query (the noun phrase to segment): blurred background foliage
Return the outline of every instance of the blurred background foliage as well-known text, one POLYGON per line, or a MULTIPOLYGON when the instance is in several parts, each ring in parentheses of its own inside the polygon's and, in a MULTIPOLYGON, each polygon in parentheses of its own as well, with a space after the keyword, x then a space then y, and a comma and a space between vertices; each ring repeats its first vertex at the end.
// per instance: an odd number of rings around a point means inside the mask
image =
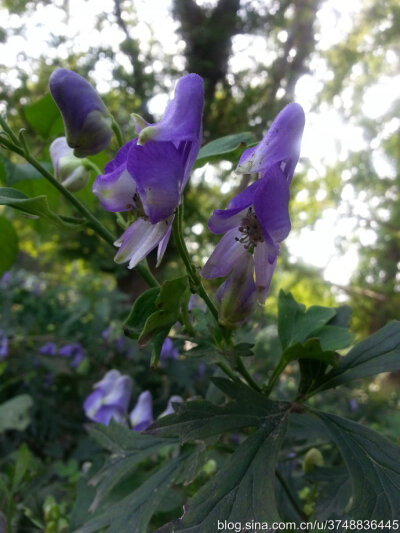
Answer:
MULTIPOLYGON (((400 7, 397 0, 359 0, 352 2, 329 0, 177 0, 160 2, 160 14, 154 3, 141 0, 0 0, 0 104, 13 129, 26 128, 29 146, 38 159, 50 167, 49 143, 63 132, 61 117, 46 88, 51 71, 60 66, 72 69, 91 80, 119 122, 127 139, 134 136, 130 113, 140 113, 149 121, 158 120, 178 78, 186 72, 198 72, 205 81, 204 143, 228 134, 249 131, 258 141, 278 111, 294 99, 305 107, 307 121, 303 155, 292 185, 291 203, 292 233, 283 248, 265 309, 258 312, 257 320, 240 334, 244 343, 256 332, 255 369, 261 373, 271 371, 273 360, 265 362, 265 352, 277 354, 274 321, 278 289, 291 290, 297 300, 307 305, 334 306, 339 300, 353 308, 352 329, 360 339, 400 315, 400 283, 400 7), (325 244, 330 242, 331 258, 322 259, 325 244)), ((83 414, 80 405, 93 384, 115 366, 135 379, 134 395, 149 388, 157 399, 156 412, 162 412, 169 394, 205 394, 204 386, 193 362, 173 365, 151 374, 148 369, 149 351, 140 352, 133 341, 122 340, 121 323, 132 301, 146 286, 136 273, 114 264, 109 250, 88 228, 75 232, 54 226, 49 219, 30 220, 7 207, 0 207, 0 275, 12 271, 3 278, 0 294, 0 331, 7 336, 9 357, 1 361, 0 403, 24 393, 35 399, 31 422, 25 432, 13 431, 2 442, 3 461, 24 461, 27 452, 32 454, 21 488, 22 493, 33 482, 45 491, 20 497, 39 520, 46 520, 38 503, 51 494, 71 503, 79 464, 95 454, 82 433, 83 414), (73 341, 81 344, 85 357, 76 369, 63 360, 39 354, 41 345, 54 341, 58 348, 73 341)), ((197 264, 203 264, 218 240, 207 231, 207 221, 214 208, 224 208, 233 194, 247 185, 247 178, 233 174, 237 156, 205 166, 199 162, 185 193, 186 239, 197 264)), ((393 438, 399 439, 400 419, 390 415, 398 404, 396 375, 351 390, 348 397, 333 398, 331 404, 361 420, 367 419, 393 438)), ((0 154, 0 185, 15 187, 30 196, 47 195, 50 208, 58 214, 77 215, 48 183, 12 154, 0 154)), ((77 194, 116 236, 122 231, 113 215, 101 209, 89 186, 77 194)), ((156 275, 161 280, 181 270, 172 242, 156 275)), ((101 169, 116 151, 115 143, 106 151, 92 158, 101 169)), ((287 388, 294 387, 290 369, 285 376, 287 388)), ((11 481, 15 472, 9 465, 6 473, 11 481)))

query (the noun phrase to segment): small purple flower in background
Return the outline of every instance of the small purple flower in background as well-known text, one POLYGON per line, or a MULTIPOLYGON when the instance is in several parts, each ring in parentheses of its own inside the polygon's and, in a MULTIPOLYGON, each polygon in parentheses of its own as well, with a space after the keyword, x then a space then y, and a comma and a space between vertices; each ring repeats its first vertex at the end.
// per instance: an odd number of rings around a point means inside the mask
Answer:
POLYGON ((174 414, 174 409, 173 404, 179 403, 183 403, 183 398, 177 395, 172 395, 168 401, 168 404, 166 410, 159 415, 159 418, 172 414, 174 414))
POLYGON ((9 352, 8 351, 8 339, 6 335, 4 334, 2 330, 0 330, 0 359, 2 359, 8 356, 9 352))
POLYGON ((216 234, 225 234, 208 260, 201 273, 204 278, 209 279, 230 275, 216 294, 221 303, 221 321, 227 325, 232 326, 244 320, 254 307, 257 299, 261 304, 265 301, 280 250, 280 244, 288 235, 291 227, 288 209, 289 201, 289 187, 299 156, 301 139, 304 126, 304 112, 298 104, 293 103, 288 105, 279 113, 261 142, 255 147, 245 150, 241 157, 236 172, 256 174, 259 179, 237 195, 229 204, 227 210, 215 210, 208 223, 209 229, 216 234))
POLYGON ((42 355, 48 355, 53 356, 56 354, 57 350, 56 346, 54 342, 47 342, 39 348, 39 353, 42 355))
POLYGON ((0 283, 0 285, 2 288, 6 288, 10 285, 12 277, 10 272, 8 271, 6 271, 2 276, 0 283))
POLYGON ((164 342, 161 349, 160 356, 160 360, 164 363, 171 359, 174 360, 178 359, 179 355, 179 351, 177 349, 174 345, 173 341, 168 337, 164 340, 164 342))
POLYGON ((76 342, 75 343, 67 344, 61 347, 58 352, 58 356, 64 357, 71 358, 71 366, 75 368, 81 363, 84 358, 84 353, 83 348, 80 343, 76 342))
POLYGON ((111 326, 108 326, 107 328, 102 331, 101 335, 103 340, 107 341, 109 338, 110 334, 112 330, 111 326))
POLYGON ((134 116, 138 137, 124 145, 118 152, 113 160, 106 165, 104 175, 99 175, 93 185, 93 192, 99 199, 104 208, 112 212, 136 210, 137 218, 114 244, 120 248, 115 257, 117 263, 129 262, 128 268, 133 268, 158 245, 157 267, 161 261, 170 237, 175 210, 179 205, 182 192, 186 184, 200 147, 202 128, 202 115, 204 99, 202 78, 195 74, 188 74, 180 79, 176 85, 174 98, 168 104, 161 120, 157 124, 149 125, 140 116, 134 116))
POLYGON ((359 404, 357 400, 353 398, 351 398, 349 402, 350 408, 350 409, 353 413, 355 411, 359 408, 359 404))
POLYGON ((83 407, 86 415, 89 419, 103 424, 108 425, 112 418, 118 422, 124 421, 131 396, 132 382, 130 376, 122 375, 118 370, 109 370, 101 381, 95 384, 93 392, 85 399, 83 407))
POLYGON ((61 68, 52 73, 49 80, 49 87, 51 94, 61 113, 63 119, 67 142, 70 147, 74 149, 74 156, 79 157, 85 157, 99 152, 108 146, 112 136, 112 119, 109 112, 94 88, 83 77, 72 71, 61 68))
POLYGON ((130 421, 133 431, 142 431, 146 429, 153 421, 152 400, 152 396, 150 391, 143 391, 139 396, 135 406, 131 412, 129 416, 130 421))
POLYGON ((56 178, 68 191, 75 192, 81 190, 86 184, 90 176, 90 172, 85 167, 81 159, 78 158, 73 155, 73 149, 69 147, 65 137, 60 137, 53 141, 50 146, 50 155, 54 169, 56 178))

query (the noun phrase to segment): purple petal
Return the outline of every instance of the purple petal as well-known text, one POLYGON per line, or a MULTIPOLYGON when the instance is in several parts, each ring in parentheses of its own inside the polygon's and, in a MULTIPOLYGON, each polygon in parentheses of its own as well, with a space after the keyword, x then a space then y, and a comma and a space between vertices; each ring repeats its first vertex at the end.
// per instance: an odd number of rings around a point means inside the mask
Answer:
POLYGON ((153 422, 152 403, 152 397, 150 391, 145 391, 141 393, 134 408, 131 412, 129 416, 130 420, 133 430, 137 431, 141 431, 145 429, 153 422))
POLYGON ((130 226, 116 242, 115 246, 121 246, 114 259, 118 263, 123 263, 129 261, 129 268, 133 268, 156 247, 170 229, 170 220, 166 220, 155 224, 153 224, 140 218, 130 226))
POLYGON ((108 405, 104 405, 100 407, 100 408, 93 417, 92 420, 96 422, 101 423, 108 426, 113 418, 117 422, 122 422, 124 419, 124 415, 117 406, 108 405))
POLYGON ((168 104, 162 119, 157 123, 142 129, 139 136, 139 144, 146 144, 149 140, 160 141, 170 141, 174 143, 180 153, 184 171, 182 176, 181 185, 184 187, 189 177, 190 172, 195 161, 200 147, 202 135, 202 116, 204 101, 203 79, 196 74, 188 74, 180 79, 176 85, 174 98, 168 104))
POLYGON ((171 216, 168 223, 169 224, 169 228, 165 234, 165 235, 161 240, 158 246, 157 255, 157 261, 156 266, 157 268, 160 264, 162 260, 168 244, 171 234, 173 221, 175 216, 171 216))
POLYGON ((129 153, 127 163, 127 170, 133 177, 137 185, 137 189, 141 199, 145 213, 153 224, 165 219, 171 215, 179 204, 180 198, 180 184, 183 178, 183 168, 181 159, 179 153, 172 143, 168 142, 150 142, 143 146, 133 146, 129 153))
POLYGON ((116 381, 121 375, 121 373, 117 370, 113 369, 113 370, 108 371, 104 376, 102 380, 98 382, 94 385, 95 389, 98 389, 102 391, 102 393, 103 397, 110 393, 116 381))
POLYGON ((231 274, 227 279, 219 288, 217 292, 217 297, 220 302, 220 309, 219 318, 221 323, 229 327, 233 327, 242 322, 253 312, 256 301, 256 287, 254 281, 254 265, 253 256, 247 251, 240 261, 237 262, 231 274))
POLYGON ((206 279, 211 279, 225 276, 231 272, 237 262, 241 260, 245 253, 247 253, 242 244, 237 241, 235 237, 240 238, 240 233, 236 228, 227 232, 222 238, 216 247, 214 251, 206 263, 201 272, 201 276, 206 279))
POLYGON ((282 164, 281 169, 289 182, 291 181, 295 167, 299 159, 301 139, 305 121, 304 112, 301 106, 295 103, 291 103, 284 108, 277 116, 262 140, 255 149, 251 148, 245 151, 241 157, 236 172, 243 173, 258 173, 266 170, 277 163, 282 164))
POLYGON ((243 209, 248 207, 253 204, 255 194, 257 190, 258 185, 258 181, 256 181, 237 194, 229 203, 229 209, 233 209, 241 207, 243 209))
POLYGON ((215 210, 211 216, 208 222, 208 228, 215 234, 221 234, 233 229, 239 227, 244 216, 246 211, 242 206, 236 208, 223 210, 215 210))
POLYGON ((255 194, 254 205, 255 212, 262 229, 265 239, 274 243, 280 242, 286 238, 290 231, 291 227, 288 208, 290 196, 289 193, 289 185, 283 173, 277 164, 273 168, 269 169, 262 179, 258 181, 257 193, 255 194))
POLYGON ((160 360, 165 362, 166 361, 170 359, 174 359, 175 360, 179 357, 179 353, 177 349, 175 347, 172 340, 168 337, 167 337, 164 342, 161 349, 160 356, 160 360))
POLYGON ((115 158, 106 165, 105 170, 105 174, 98 176, 93 184, 92 189, 93 193, 97 196, 102 206, 107 210, 111 212, 120 212, 130 210, 137 206, 134 197, 136 193, 136 183, 126 168, 127 162, 127 156, 133 144, 132 141, 123 146, 117 153, 115 158))
POLYGON ((97 389, 90 394, 86 398, 83 405, 84 410, 86 415, 89 419, 93 420, 97 412, 103 404, 103 394, 101 390, 97 389))
POLYGON ((48 342, 46 343, 40 347, 39 352, 40 354, 45 355, 49 355, 53 356, 55 355, 57 350, 54 342, 48 342))
POLYGON ((56 174, 57 176, 58 170, 59 161, 62 157, 69 156, 73 156, 73 149, 68 146, 67 141, 65 137, 59 137, 54 140, 51 144, 49 149, 51 161, 56 174))
POLYGON ((168 403, 167 407, 159 416, 159 418, 172 414, 174 414, 174 409, 173 404, 181 403, 184 401, 182 397, 177 395, 172 395, 168 401, 168 403))
POLYGON ((117 406, 123 413, 127 408, 130 401, 131 392, 132 388, 132 381, 130 377, 125 375, 121 375, 115 380, 111 389, 108 393, 104 398, 104 404, 107 405, 117 406))
POLYGON ((264 242, 259 244, 255 247, 254 254, 255 277, 256 283, 257 299, 259 303, 264 304, 270 285, 273 274, 276 266, 277 256, 272 263, 269 260, 269 248, 268 244, 264 242))
POLYGON ((83 77, 72 71, 65 69, 58 69, 50 75, 49 84, 50 92, 62 115, 68 144, 74 150, 74 154, 78 157, 83 157, 100 152, 109 144, 112 135, 111 118, 107 109, 95 90, 83 77))

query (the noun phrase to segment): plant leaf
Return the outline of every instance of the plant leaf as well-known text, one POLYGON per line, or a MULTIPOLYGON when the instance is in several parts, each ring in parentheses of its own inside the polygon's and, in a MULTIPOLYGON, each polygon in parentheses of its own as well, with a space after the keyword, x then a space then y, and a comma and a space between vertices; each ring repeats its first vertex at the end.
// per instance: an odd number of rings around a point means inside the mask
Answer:
POLYGON ((23 431, 28 427, 31 421, 30 410, 33 405, 33 401, 31 395, 23 394, 15 397, 5 402, 0 405, 0 433, 7 430, 14 430, 23 431))
POLYGON ((353 495, 353 502, 348 514, 354 519, 384 520, 397 519, 400 515, 400 447, 396 445, 386 438, 360 424, 345 419, 337 416, 320 412, 314 412, 323 423, 331 438, 341 453, 351 479, 353 495))
POLYGON ((156 311, 156 301, 160 292, 159 286, 149 289, 141 294, 135 301, 127 318, 123 324, 124 333, 127 336, 134 339, 138 339, 144 327, 146 321, 149 316, 156 311))
POLYGON ((241 151, 249 146, 254 144, 255 140, 253 135, 249 132, 241 132, 243 133, 234 134, 221 137, 208 143, 200 149, 196 162, 196 166, 201 166, 210 160, 221 159, 220 155, 225 157, 228 153, 231 156, 240 154, 235 153, 241 151))

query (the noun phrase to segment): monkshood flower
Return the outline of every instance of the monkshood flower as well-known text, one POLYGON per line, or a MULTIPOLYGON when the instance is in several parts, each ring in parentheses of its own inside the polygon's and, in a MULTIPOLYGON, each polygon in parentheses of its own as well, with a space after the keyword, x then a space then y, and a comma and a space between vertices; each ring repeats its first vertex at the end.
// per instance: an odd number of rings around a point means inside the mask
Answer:
POLYGON ((167 337, 164 342, 162 346, 160 354, 160 358, 161 362, 165 362, 171 359, 174 360, 178 359, 179 355, 179 351, 177 349, 174 345, 173 341, 168 337, 167 337))
POLYGON ((86 169, 82 162, 82 160, 74 156, 73 151, 68 145, 65 137, 60 137, 53 141, 50 146, 50 155, 55 172, 56 179, 69 191, 74 192, 81 190, 86 184, 91 173, 86 169))
POLYGON ((172 395, 168 401, 168 403, 167 407, 159 416, 159 418, 175 413, 173 405, 177 403, 181 403, 184 401, 183 398, 177 395, 172 395))
POLYGON ((12 278, 11 273, 8 271, 6 271, 3 275, 1 279, 0 284, 1 288, 6 288, 10 285, 12 278))
POLYGON ((139 396, 136 404, 129 416, 130 422, 132 427, 134 431, 142 431, 146 429, 153 421, 152 396, 150 391, 143 391, 139 396))
POLYGON ((56 355, 57 350, 56 346, 54 342, 47 342, 39 348, 39 353, 42 355, 48 355, 52 356, 56 355))
POLYGON ((197 74, 188 74, 180 79, 176 85, 174 98, 169 102, 162 118, 158 123, 150 125, 135 114, 134 119, 138 137, 130 141, 120 149, 113 160, 106 165, 104 174, 97 177, 93 185, 93 192, 99 199, 103 207, 112 212, 136 210, 137 218, 114 244, 120 248, 115 257, 117 263, 129 262, 128 268, 133 268, 158 245, 157 266, 160 262, 170 238, 174 213, 179 204, 183 189, 186 184, 200 147, 202 128, 202 115, 204 96, 202 79, 197 74))
POLYGON ((61 68, 54 71, 51 75, 49 81, 50 92, 62 115, 68 145, 73 148, 75 157, 85 157, 99 152, 108 146, 112 135, 112 119, 109 112, 94 88, 83 77, 72 71, 61 68))
POLYGON ((285 107, 276 118, 261 142, 243 153, 236 172, 256 174, 259 179, 237 195, 229 204, 227 210, 215 210, 209 221, 208 226, 212 233, 224 235, 202 270, 202 276, 207 279, 229 276, 220 288, 217 295, 221 303, 221 321, 227 325, 232 325, 245 319, 255 304, 256 299, 263 304, 265 300, 280 250, 280 244, 289 234, 291 226, 288 209, 289 201, 289 187, 299 156, 301 138, 304 126, 304 112, 298 104, 292 103, 285 107))
POLYGON ((0 359, 2 359, 8 356, 8 339, 6 335, 4 334, 2 330, 0 330, 0 359))
POLYGON ((126 375, 122 375, 118 370, 109 370, 102 380, 94 385, 94 391, 85 399, 83 407, 86 415, 89 419, 103 424, 108 425, 112 419, 118 422, 124 421, 131 396, 132 382, 130 377, 126 375))
POLYGON ((71 363, 70 363, 72 367, 78 367, 81 362, 84 358, 84 353, 83 348, 80 343, 76 342, 75 343, 67 344, 61 347, 58 352, 58 356, 64 357, 71 358, 71 363))

